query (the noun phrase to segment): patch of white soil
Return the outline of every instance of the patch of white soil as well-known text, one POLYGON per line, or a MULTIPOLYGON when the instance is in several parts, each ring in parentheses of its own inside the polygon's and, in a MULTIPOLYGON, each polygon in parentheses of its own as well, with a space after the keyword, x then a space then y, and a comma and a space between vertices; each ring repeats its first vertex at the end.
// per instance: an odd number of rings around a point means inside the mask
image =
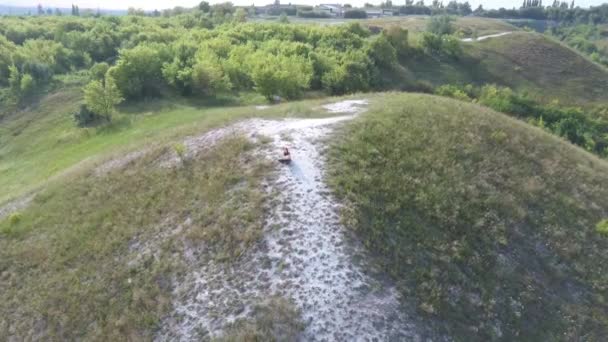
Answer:
POLYGON ((293 161, 290 166, 277 164, 276 176, 266 184, 266 191, 275 195, 265 227, 265 238, 236 262, 219 264, 208 259, 203 248, 191 248, 187 254, 188 263, 193 270, 175 287, 174 313, 164 319, 157 340, 175 340, 186 341, 221 336, 223 329, 236 319, 248 317, 252 307, 258 299, 278 295, 292 300, 299 309, 306 326, 299 340, 304 341, 388 341, 421 340, 414 324, 414 317, 407 314, 408 310, 401 304, 394 284, 378 270, 363 247, 340 222, 338 214, 340 206, 333 200, 323 179, 325 170, 322 139, 326 138, 337 124, 351 119, 368 104, 364 100, 351 100, 324 106, 328 112, 350 113, 346 115, 321 119, 249 120, 235 125, 253 139, 263 136, 273 139, 262 152, 267 158, 277 159, 281 147, 290 147, 293 161))
POLYGON ((464 38, 460 40, 463 42, 471 42, 482 41, 490 38, 494 38, 504 36, 513 33, 512 31, 506 31, 508 32, 503 32, 495 34, 480 36, 476 38, 464 38))
POLYGON ((0 221, 12 214, 28 207, 31 202, 35 196, 35 194, 30 194, 25 196, 9 202, 4 205, 0 207, 0 221))

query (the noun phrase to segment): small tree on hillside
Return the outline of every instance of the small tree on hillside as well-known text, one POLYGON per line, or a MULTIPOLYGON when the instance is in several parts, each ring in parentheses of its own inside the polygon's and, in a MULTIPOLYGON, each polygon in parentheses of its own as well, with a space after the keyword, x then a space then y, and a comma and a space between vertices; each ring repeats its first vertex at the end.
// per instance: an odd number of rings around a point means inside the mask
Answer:
POLYGON ((432 16, 427 26, 427 31, 440 36, 443 35, 448 35, 453 33, 454 29, 451 23, 454 19, 447 15, 443 15, 441 16, 432 16))
POLYGON ((123 101, 122 96, 115 83, 112 77, 107 76, 104 83, 97 80, 92 81, 84 88, 84 95, 86 106, 90 111, 108 121, 111 121, 111 116, 115 111, 115 106, 123 101))

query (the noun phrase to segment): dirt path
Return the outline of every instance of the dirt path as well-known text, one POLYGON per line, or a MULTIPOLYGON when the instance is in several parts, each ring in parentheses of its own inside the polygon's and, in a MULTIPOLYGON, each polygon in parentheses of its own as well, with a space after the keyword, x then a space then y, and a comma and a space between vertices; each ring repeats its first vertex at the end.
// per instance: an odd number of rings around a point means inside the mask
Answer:
POLYGON ((342 102, 326 106, 326 110, 347 115, 322 119, 291 119, 282 121, 250 120, 244 124, 253 140, 262 135, 272 139, 271 146, 263 153, 269 158, 277 158, 280 147, 289 146, 294 160, 290 166, 279 166, 277 178, 269 185, 267 190, 279 193, 275 209, 267 223, 267 231, 264 240, 238 262, 229 266, 205 262, 176 289, 176 313, 164 322, 158 340, 187 340, 220 335, 227 324, 238 318, 246 317, 256 299, 277 295, 291 299, 301 311, 306 327, 300 341, 386 341, 419 340, 411 318, 407 317, 393 285, 368 262, 369 258, 364 249, 339 222, 338 212, 339 206, 332 199, 323 178, 325 168, 319 141, 328 135, 336 124, 351 119, 367 105, 365 100, 342 102))
POLYGON ((464 38, 460 40, 463 42, 473 42, 482 41, 491 38, 499 37, 511 34, 514 32, 512 31, 505 31, 507 32, 502 32, 500 33, 482 36, 480 36, 476 38, 464 38))

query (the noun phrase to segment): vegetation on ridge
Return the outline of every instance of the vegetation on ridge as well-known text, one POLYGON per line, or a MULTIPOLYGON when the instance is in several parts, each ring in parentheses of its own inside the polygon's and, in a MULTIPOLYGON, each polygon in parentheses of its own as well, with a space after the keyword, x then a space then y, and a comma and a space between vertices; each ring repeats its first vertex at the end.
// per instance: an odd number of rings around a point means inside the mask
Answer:
POLYGON ((381 255, 387 270, 393 275, 406 299, 416 302, 421 314, 457 340, 575 340, 583 335, 590 340, 601 340, 608 332, 608 309, 606 305, 608 276, 607 239, 601 232, 604 226, 598 223, 608 215, 608 163, 536 128, 479 106, 441 97, 411 94, 386 94, 374 100, 369 110, 335 137, 330 153, 330 184, 346 206, 343 212, 344 223, 356 230, 370 249, 381 255))

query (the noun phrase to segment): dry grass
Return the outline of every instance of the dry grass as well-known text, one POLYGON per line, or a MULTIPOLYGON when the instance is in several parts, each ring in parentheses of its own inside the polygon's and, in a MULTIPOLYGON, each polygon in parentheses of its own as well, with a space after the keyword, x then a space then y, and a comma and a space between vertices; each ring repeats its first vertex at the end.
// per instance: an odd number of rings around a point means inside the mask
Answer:
POLYGON ((170 151, 172 145, 152 151, 123 170, 115 170, 100 178, 87 171, 76 175, 70 181, 54 184, 36 196, 32 204, 20 213, 19 220, 6 220, 0 223, 0 340, 50 339, 55 340, 150 340, 162 315, 170 309, 171 278, 183 270, 181 255, 184 246, 201 246, 209 258, 228 260, 236 258, 261 236, 265 196, 260 183, 267 173, 267 166, 251 156, 251 145, 243 138, 234 137, 225 141, 212 150, 173 168, 161 168, 157 166, 160 155, 170 151))
POLYGON ((301 320, 299 312, 291 302, 280 297, 273 297, 262 301, 253 308, 252 318, 238 321, 228 328, 223 336, 215 340, 215 342, 253 342, 260 341, 271 342, 296 341, 299 334, 305 326, 301 320))
POLYGON ((373 100, 370 110, 336 137, 331 154, 331 183, 336 192, 348 205, 343 214, 345 222, 356 230, 371 249, 384 257, 386 267, 400 283, 402 293, 417 302, 421 314, 457 340, 577 340, 584 336, 586 340, 602 340, 608 333, 608 309, 605 303, 608 296, 608 240, 596 231, 596 223, 608 216, 608 164, 594 156, 538 129, 482 107, 448 99, 416 94, 388 94, 373 100))
POLYGON ((468 44, 470 53, 481 61, 480 67, 486 70, 503 84, 520 91, 528 91, 540 98, 548 101, 556 99, 564 103, 575 103, 583 105, 608 103, 608 70, 590 60, 568 47, 540 34, 521 32, 479 42, 468 44))

